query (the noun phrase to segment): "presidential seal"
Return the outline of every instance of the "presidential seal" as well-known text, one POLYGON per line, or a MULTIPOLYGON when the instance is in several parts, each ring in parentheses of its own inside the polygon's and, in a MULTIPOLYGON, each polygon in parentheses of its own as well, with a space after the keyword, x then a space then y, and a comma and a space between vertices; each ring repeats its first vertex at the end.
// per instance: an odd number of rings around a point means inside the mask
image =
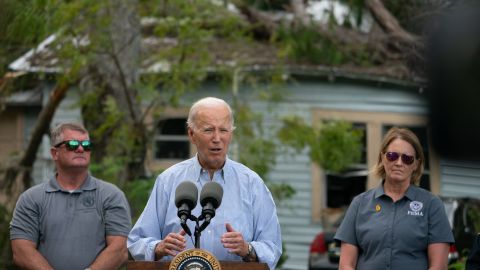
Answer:
POLYGON ((176 255, 170 263, 169 270, 221 270, 220 264, 218 260, 209 252, 205 250, 199 249, 190 249, 182 252, 176 255))

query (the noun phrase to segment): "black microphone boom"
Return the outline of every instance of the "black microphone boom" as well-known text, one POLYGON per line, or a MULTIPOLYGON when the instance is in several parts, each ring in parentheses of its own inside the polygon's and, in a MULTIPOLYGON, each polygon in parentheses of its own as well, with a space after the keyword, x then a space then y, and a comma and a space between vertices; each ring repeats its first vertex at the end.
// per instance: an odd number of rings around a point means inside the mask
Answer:
POLYGON ((196 186, 193 182, 187 181, 183 181, 185 182, 180 183, 176 189, 175 194, 175 204, 178 209, 177 214, 181 221, 181 225, 184 230, 187 234, 191 236, 191 232, 186 223, 190 216, 192 211, 195 207, 197 203, 198 197, 198 190, 196 186))
POLYGON ((221 185, 215 182, 207 182, 202 189, 200 196, 200 203, 202 207, 202 213, 200 219, 205 219, 205 221, 202 225, 202 230, 209 224, 211 219, 215 216, 215 211, 220 205, 222 200, 223 194, 223 189, 221 185))

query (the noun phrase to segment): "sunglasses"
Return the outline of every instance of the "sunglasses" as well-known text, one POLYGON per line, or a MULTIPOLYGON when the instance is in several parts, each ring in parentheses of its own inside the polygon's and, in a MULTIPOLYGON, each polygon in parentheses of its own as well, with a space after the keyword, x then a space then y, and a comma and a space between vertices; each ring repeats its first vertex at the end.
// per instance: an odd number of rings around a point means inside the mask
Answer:
POLYGON ((67 141, 63 141, 55 145, 56 148, 60 147, 63 144, 65 144, 67 150, 72 151, 74 151, 78 149, 80 145, 81 145, 85 152, 86 151, 90 151, 92 147, 92 144, 90 140, 78 141, 80 140, 65 140, 67 141))
POLYGON ((388 161, 393 162, 399 159, 400 156, 402 161, 402 162, 408 165, 410 165, 415 161, 415 157, 413 156, 408 155, 404 154, 401 154, 397 152, 387 152, 386 151, 385 156, 388 161))

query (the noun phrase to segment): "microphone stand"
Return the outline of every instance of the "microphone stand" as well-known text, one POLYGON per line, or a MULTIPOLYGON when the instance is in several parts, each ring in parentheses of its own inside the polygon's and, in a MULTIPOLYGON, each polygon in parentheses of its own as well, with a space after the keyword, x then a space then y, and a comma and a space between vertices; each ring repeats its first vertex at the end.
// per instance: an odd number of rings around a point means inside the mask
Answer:
POLYGON ((195 241, 194 239, 194 244, 195 248, 200 249, 200 240, 201 232, 209 225, 210 221, 208 218, 208 220, 202 215, 200 215, 197 219, 195 216, 191 215, 190 218, 190 220, 195 221, 196 225, 195 226, 194 235, 195 241), (200 220, 205 220, 202 224, 200 227, 199 221, 202 221, 200 220))
POLYGON ((197 220, 194 233, 195 241, 194 245, 196 249, 200 249, 200 242, 201 230, 200 232, 198 222, 197 220))

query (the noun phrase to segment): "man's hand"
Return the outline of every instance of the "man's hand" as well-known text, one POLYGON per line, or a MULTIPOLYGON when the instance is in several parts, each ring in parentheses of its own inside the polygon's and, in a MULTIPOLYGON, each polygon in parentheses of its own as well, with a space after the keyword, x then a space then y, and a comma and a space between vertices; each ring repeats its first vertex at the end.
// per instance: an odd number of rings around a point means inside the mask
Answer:
POLYGON ((158 260, 165 256, 169 255, 174 256, 178 253, 182 251, 186 248, 186 240, 184 236, 187 233, 183 230, 182 230, 178 233, 169 233, 165 239, 164 239, 156 245, 155 250, 155 256, 156 260, 158 260))
POLYGON ((226 223, 226 233, 222 235, 221 241, 224 247, 224 248, 228 249, 229 252, 232 253, 236 254, 241 257, 245 257, 248 253, 248 243, 244 240, 243 235, 239 232, 235 231, 233 227, 228 223, 226 223))

